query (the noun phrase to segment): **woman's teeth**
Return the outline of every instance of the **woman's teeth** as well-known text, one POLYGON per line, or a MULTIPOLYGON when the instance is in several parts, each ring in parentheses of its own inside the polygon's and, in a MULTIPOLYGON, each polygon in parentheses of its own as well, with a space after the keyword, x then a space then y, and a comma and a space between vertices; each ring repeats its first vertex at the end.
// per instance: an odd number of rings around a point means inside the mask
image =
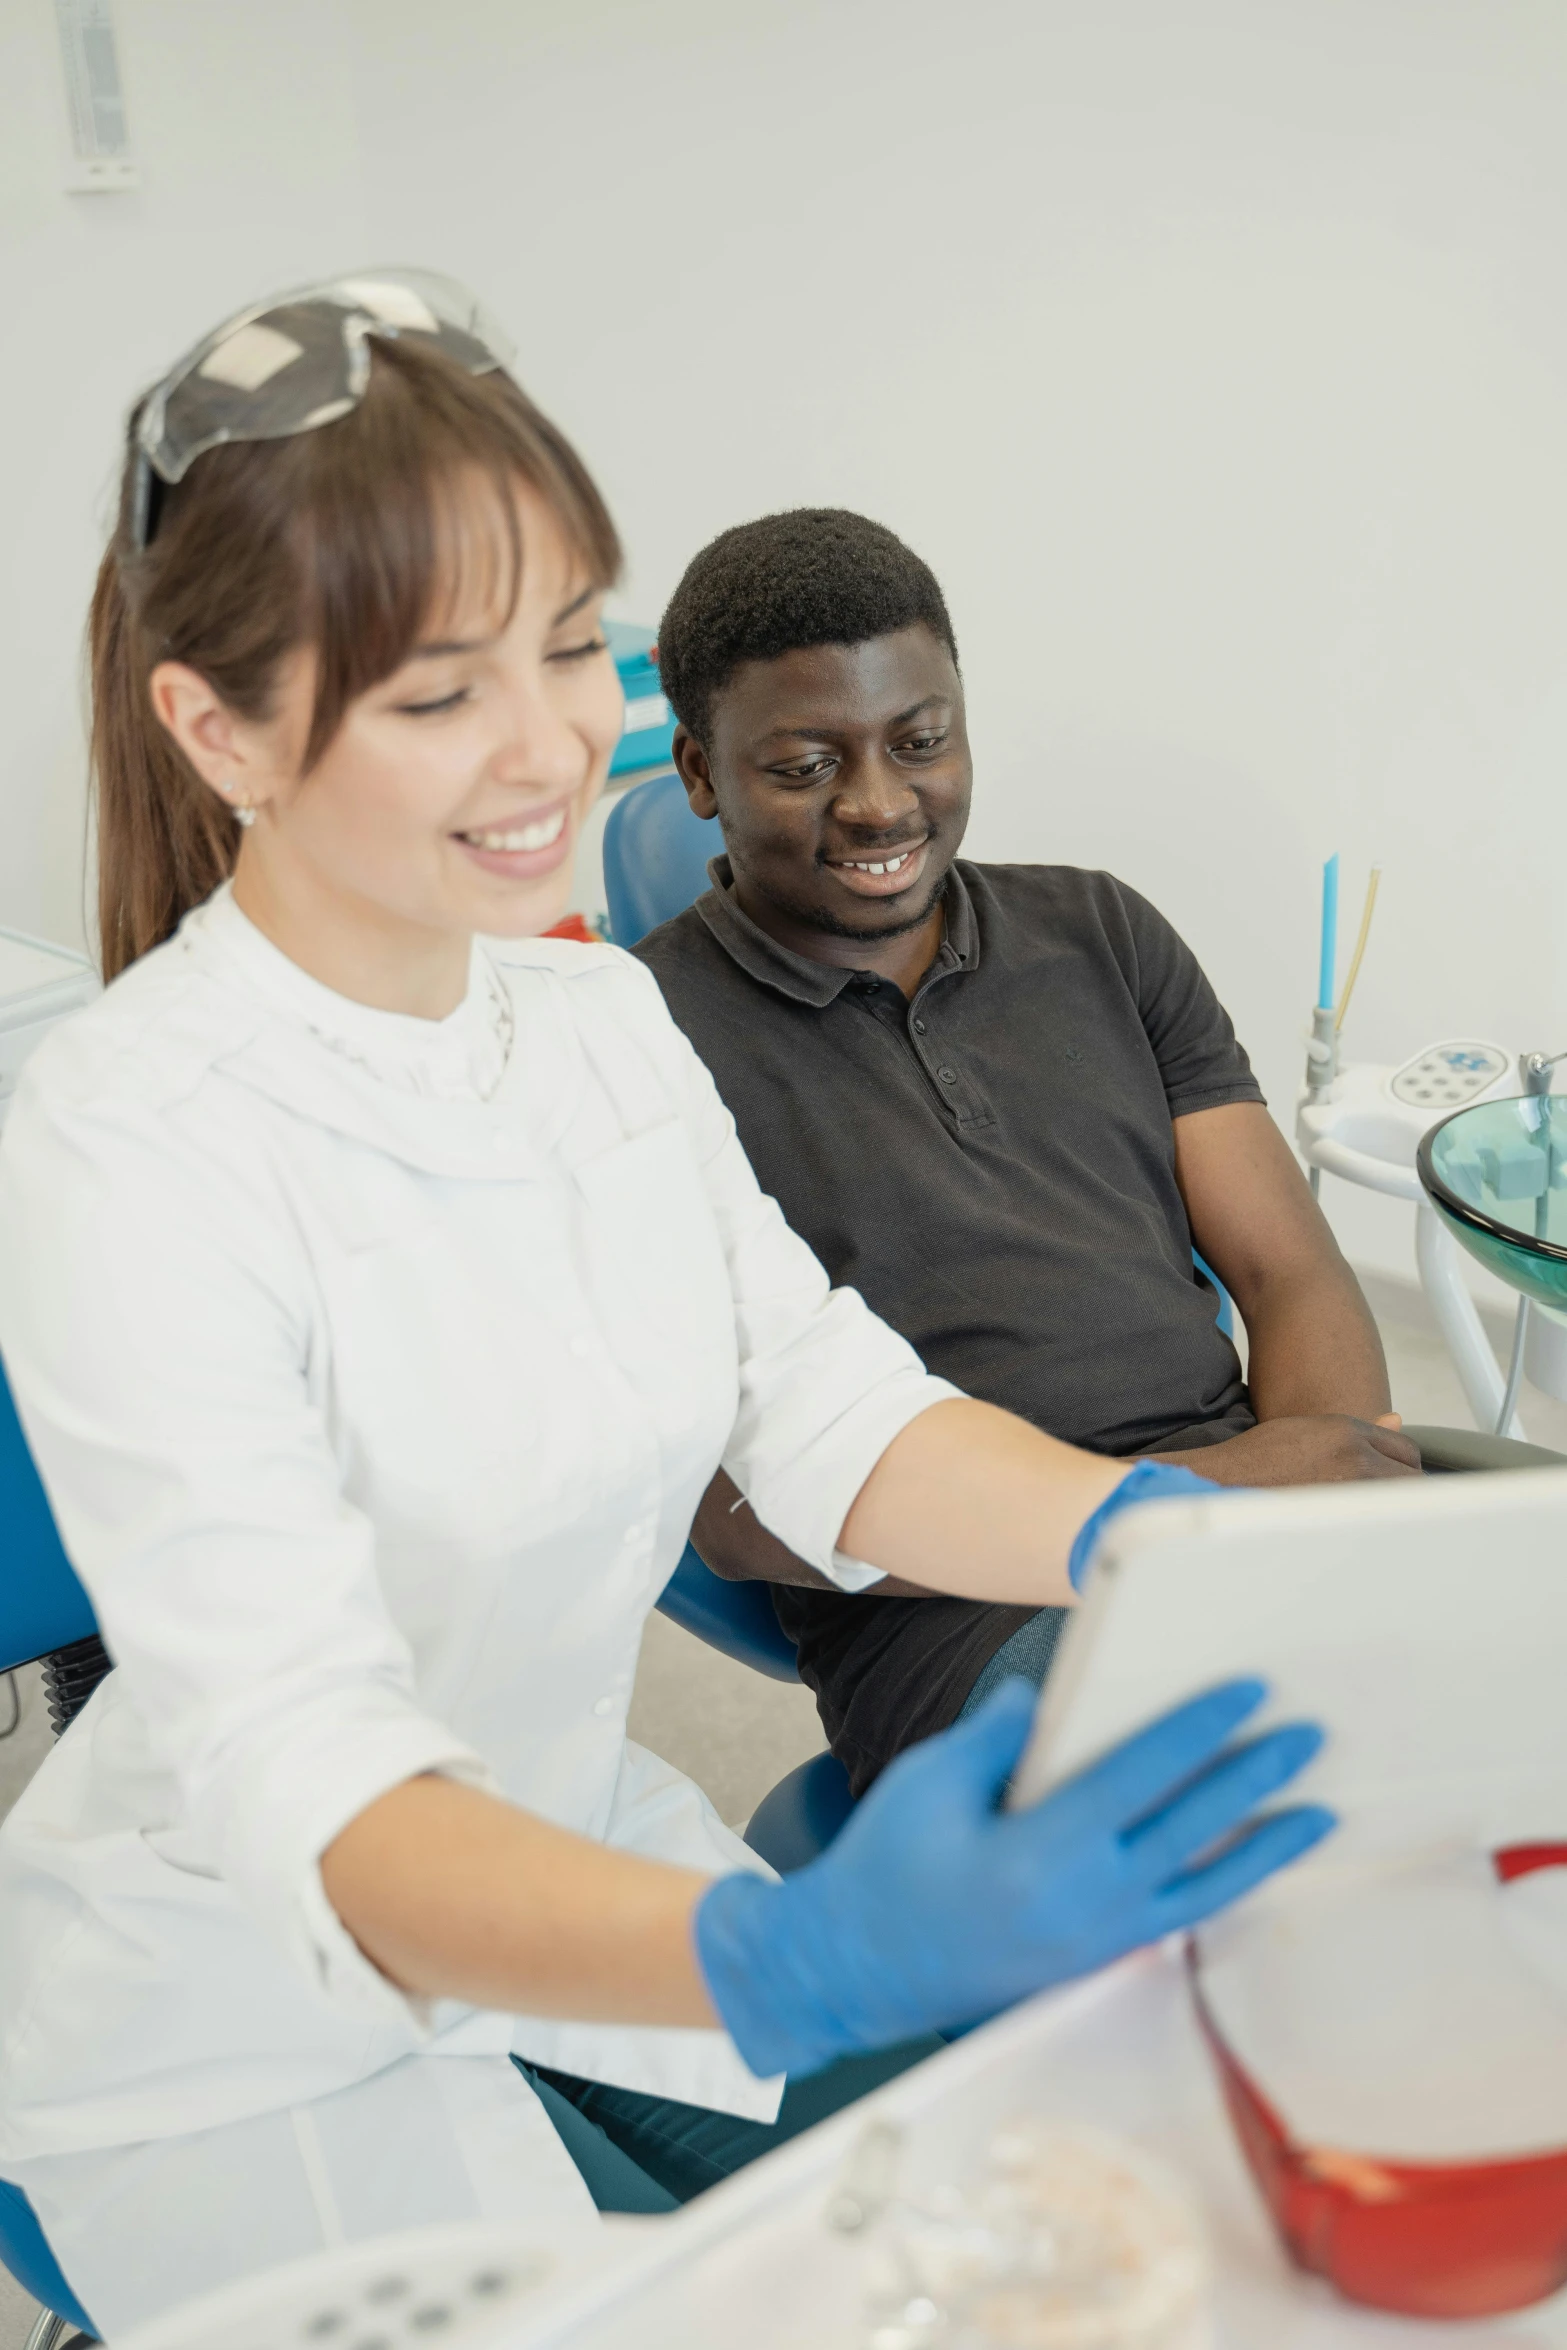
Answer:
POLYGON ((490 830, 465 832, 461 837, 482 850, 493 853, 512 853, 537 851, 549 847, 560 837, 566 821, 566 810, 561 808, 531 824, 506 831, 490 830))

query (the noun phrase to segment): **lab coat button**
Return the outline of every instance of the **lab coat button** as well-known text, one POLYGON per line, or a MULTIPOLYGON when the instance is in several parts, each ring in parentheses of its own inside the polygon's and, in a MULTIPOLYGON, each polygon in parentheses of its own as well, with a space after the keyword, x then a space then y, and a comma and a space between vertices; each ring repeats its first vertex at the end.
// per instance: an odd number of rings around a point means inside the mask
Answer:
POLYGON ((613 1714, 616 1710, 616 1699, 611 1696, 605 1696, 594 1703, 593 1710, 596 1716, 605 1717, 613 1714))

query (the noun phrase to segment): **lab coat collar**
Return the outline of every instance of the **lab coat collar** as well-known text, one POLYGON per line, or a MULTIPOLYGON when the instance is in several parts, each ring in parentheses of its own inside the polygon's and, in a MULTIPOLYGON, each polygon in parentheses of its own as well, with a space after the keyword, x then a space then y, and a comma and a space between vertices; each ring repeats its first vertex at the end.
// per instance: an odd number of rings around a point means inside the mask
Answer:
POLYGON ((489 1181, 536 1180, 580 1099, 585 1079, 583 1057, 556 973, 509 957, 495 966, 513 1004, 514 1032, 508 1063, 490 1100, 448 1101, 403 1091, 330 1046, 303 1024, 251 997, 231 961, 213 946, 198 923, 188 922, 178 940, 204 979, 212 1016, 212 1064, 292 1113, 436 1176, 489 1181))

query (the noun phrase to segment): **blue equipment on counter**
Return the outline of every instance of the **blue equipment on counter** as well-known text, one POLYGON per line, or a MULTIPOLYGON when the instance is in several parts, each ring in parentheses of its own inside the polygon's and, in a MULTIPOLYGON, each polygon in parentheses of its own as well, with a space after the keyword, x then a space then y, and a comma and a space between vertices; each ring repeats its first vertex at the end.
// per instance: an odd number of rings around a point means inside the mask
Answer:
POLYGON ((612 779, 668 764, 675 724, 653 657, 656 642, 652 630, 621 621, 605 621, 603 630, 610 646, 625 697, 625 730, 610 762, 609 774, 612 779))

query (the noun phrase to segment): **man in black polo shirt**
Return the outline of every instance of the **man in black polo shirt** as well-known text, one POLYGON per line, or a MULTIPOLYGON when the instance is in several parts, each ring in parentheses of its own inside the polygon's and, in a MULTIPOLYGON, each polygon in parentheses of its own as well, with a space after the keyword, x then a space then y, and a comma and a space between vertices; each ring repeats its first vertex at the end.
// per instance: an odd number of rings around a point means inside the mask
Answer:
MULTIPOLYGON (((802 509, 726 532, 691 563, 659 629, 661 678, 679 722, 674 754, 696 813, 724 827, 710 893, 636 949, 719 1086, 760 1180, 838 1283, 855 1286, 942 1377, 1070 1441, 1112 1455, 1154 1454, 1228 1483, 1263 1485, 1415 1473, 1420 1458, 1392 1415, 1380 1340, 1359 1288, 1268 1112, 1228 1018, 1188 948, 1147 901, 1105 872, 958 862, 972 780, 953 630, 935 577, 891 532, 850 513, 802 509), (1247 1378, 1193 1258, 1194 1243, 1233 1295, 1249 1335, 1247 1378)), ((829 1591, 717 1481, 692 1537, 719 1573, 765 1577, 856 1793, 904 1746, 949 1724, 1009 1670, 1044 1677, 1061 1614, 971 1603, 884 1584, 857 1598, 829 1591)))

